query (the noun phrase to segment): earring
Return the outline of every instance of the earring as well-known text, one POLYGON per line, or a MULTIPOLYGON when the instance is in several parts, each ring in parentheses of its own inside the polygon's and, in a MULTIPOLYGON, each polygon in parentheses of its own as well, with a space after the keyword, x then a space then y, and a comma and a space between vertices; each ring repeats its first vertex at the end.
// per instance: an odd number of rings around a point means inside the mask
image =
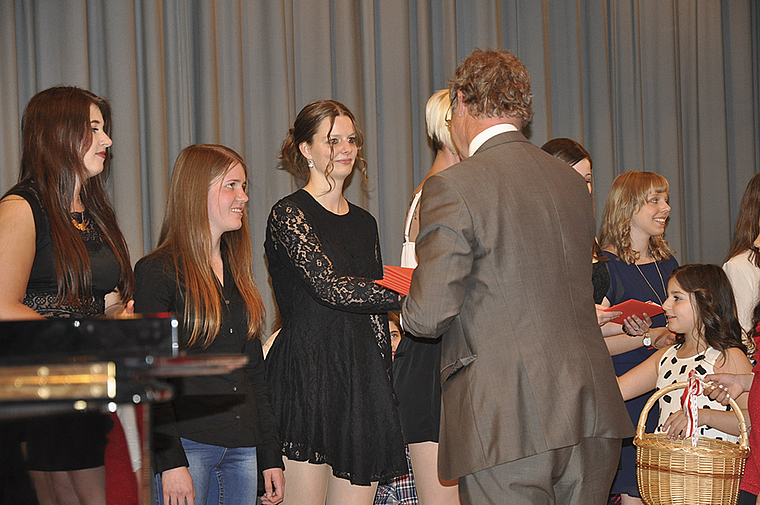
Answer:
POLYGON ((307 162, 307 164, 310 169, 314 168, 314 161, 312 159, 308 159, 307 162))

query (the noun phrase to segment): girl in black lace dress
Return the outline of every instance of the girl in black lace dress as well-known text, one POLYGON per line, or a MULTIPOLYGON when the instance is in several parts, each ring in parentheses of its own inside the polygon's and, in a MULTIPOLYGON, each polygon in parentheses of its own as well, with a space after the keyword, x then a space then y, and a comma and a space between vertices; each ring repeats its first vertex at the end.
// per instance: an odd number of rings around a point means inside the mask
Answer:
POLYGON ((316 101, 303 108, 283 144, 280 154, 284 166, 306 186, 275 204, 269 217, 265 247, 272 282, 282 321, 282 329, 267 358, 267 375, 275 416, 279 423, 285 463, 286 489, 284 503, 315 504, 333 503, 372 504, 377 481, 407 473, 404 447, 390 379, 391 355, 387 311, 399 309, 400 295, 374 283, 383 275, 376 221, 369 213, 347 201, 342 194, 343 185, 358 160, 364 178, 365 162, 357 153, 364 140, 349 109, 335 101, 316 101))
MULTIPOLYGON (((22 121, 23 147, 20 180, 0 202, 0 320, 12 320, 66 317, 88 317, 103 314, 106 295, 116 290, 124 303, 131 299, 134 281, 126 243, 120 231, 105 188, 110 130, 110 107, 107 101, 87 91, 72 87, 57 87, 40 92, 31 99, 25 110, 22 121)), ((110 418, 98 412, 89 411, 43 418, 25 424, 28 432, 27 465, 31 469, 40 503, 72 503, 105 504, 105 476, 104 457, 107 433, 111 426, 110 418)))

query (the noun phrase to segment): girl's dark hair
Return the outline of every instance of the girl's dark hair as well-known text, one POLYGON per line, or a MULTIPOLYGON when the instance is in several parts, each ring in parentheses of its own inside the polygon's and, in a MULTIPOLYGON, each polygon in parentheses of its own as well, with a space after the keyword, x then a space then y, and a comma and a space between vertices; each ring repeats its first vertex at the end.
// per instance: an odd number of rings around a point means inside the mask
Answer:
POLYGON ((593 165, 591 156, 587 150, 577 141, 567 138, 556 138, 548 141, 541 147, 541 149, 559 159, 572 166, 584 159, 588 159, 593 165))
POLYGON ((399 329, 402 334, 403 334, 404 330, 402 328, 400 321, 400 313, 397 311, 390 311, 392 312, 388 312, 388 320, 396 325, 399 329))
POLYGON ((747 354, 751 357, 757 352, 757 348, 755 340, 760 334, 760 301, 755 307, 753 311, 752 320, 752 327, 749 332, 749 344, 755 349, 751 349, 747 354))
MULTIPOLYGON (((344 116, 350 118, 355 132, 357 152, 356 162, 361 173, 363 181, 367 184, 367 163, 360 154, 364 141, 363 135, 356 123, 354 116, 346 106, 339 102, 332 100, 318 100, 308 104, 300 111, 282 144, 278 157, 282 162, 282 168, 286 170, 303 186, 308 182, 310 175, 308 164, 299 147, 302 142, 313 144, 318 130, 324 120, 329 120, 330 128, 328 132, 329 137, 337 117, 344 116)), ((325 173, 328 183, 332 181, 330 174, 333 169, 332 160, 328 165, 325 173)))
POLYGON ((749 180, 740 205, 739 212, 736 222, 733 240, 726 257, 726 261, 742 253, 747 250, 751 250, 750 257, 750 261, 760 268, 760 250, 753 244, 760 233, 760 172, 749 180))
MULTIPOLYGON (((691 264, 679 267, 672 272, 671 276, 681 287, 684 291, 692 295, 692 305, 695 311, 697 328, 699 332, 703 334, 708 344, 719 351, 725 358, 725 351, 731 348, 737 348, 746 353, 747 349, 742 340, 742 330, 737 317, 737 313, 733 291, 729 280, 722 268, 712 264, 691 264)), ((682 343, 685 339, 684 334, 677 334, 676 343, 682 343)))
MULTIPOLYGON (((593 167, 593 162, 590 154, 581 144, 574 140, 567 138, 556 138, 548 141, 540 148, 544 151, 572 166, 584 159, 588 159, 590 166, 593 167)), ((597 261, 610 261, 604 254, 597 240, 595 238, 592 248, 593 259, 597 261)), ((592 203, 595 201, 593 187, 593 175, 592 177, 591 193, 592 203)), ((594 215, 596 210, 594 204, 594 215)))
POLYGON ((110 137, 111 123, 111 109, 107 100, 77 87, 53 87, 38 93, 28 102, 22 117, 22 153, 19 183, 33 183, 49 221, 52 237, 59 299, 66 304, 80 308, 91 298, 92 276, 88 253, 78 231, 71 223, 70 211, 77 180, 81 181, 80 198, 85 208, 115 254, 121 266, 121 275, 117 288, 123 301, 131 300, 134 289, 134 277, 125 240, 119 228, 105 185, 109 171, 110 150, 108 150, 103 172, 90 178, 83 160, 93 141, 90 111, 92 103, 97 106, 104 119, 103 129, 110 137))

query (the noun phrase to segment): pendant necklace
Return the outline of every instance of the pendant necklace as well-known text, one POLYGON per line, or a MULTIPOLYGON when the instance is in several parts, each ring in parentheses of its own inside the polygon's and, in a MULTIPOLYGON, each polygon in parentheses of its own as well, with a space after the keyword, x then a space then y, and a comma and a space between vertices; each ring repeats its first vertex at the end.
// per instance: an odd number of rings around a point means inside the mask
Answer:
POLYGON ((84 216, 84 211, 80 212, 71 212, 71 222, 78 230, 83 231, 87 231, 88 222, 84 216), (76 218, 77 213, 81 219, 76 218))
MULTIPOLYGON (((637 263, 634 264, 641 275, 644 279, 647 284, 654 293, 660 303, 660 307, 663 305, 663 301, 652 285, 642 271, 637 263)), ((667 291, 665 287, 664 281, 658 266, 657 261, 654 261, 655 266, 661 282, 663 288, 663 292, 667 295, 667 291)))

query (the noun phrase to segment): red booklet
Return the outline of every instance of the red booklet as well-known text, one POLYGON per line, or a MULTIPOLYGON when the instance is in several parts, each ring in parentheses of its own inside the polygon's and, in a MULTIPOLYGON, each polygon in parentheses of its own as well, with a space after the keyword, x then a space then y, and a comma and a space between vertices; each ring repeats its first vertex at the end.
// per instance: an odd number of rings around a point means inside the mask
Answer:
POLYGON ((620 324, 623 324, 624 320, 632 315, 636 315, 643 319, 643 313, 649 314, 650 318, 665 312, 664 311, 661 306, 656 303, 650 301, 644 302, 637 300, 631 299, 605 309, 605 312, 610 311, 623 311, 622 315, 610 321, 620 324))
POLYGON ((377 284, 393 290, 405 296, 408 295, 411 283, 412 274, 414 270, 413 268, 389 266, 390 265, 384 265, 384 277, 380 280, 376 281, 377 284))

